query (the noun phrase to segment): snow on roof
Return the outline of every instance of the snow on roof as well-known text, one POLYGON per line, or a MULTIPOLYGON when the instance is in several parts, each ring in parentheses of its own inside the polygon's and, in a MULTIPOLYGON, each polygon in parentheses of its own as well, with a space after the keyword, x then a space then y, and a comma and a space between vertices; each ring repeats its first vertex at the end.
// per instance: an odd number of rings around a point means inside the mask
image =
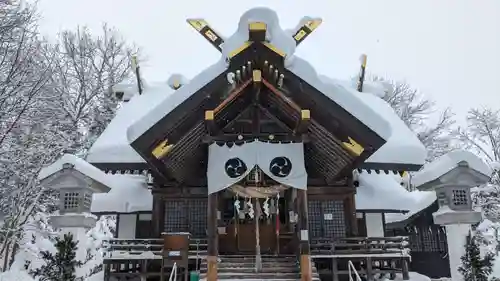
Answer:
POLYGON ((405 211, 408 213, 386 213, 386 223, 398 222, 406 219, 429 206, 437 199, 434 191, 409 191, 400 185, 401 179, 396 176, 389 174, 378 174, 374 173, 370 174, 363 172, 358 175, 359 185, 355 199, 356 207, 357 210, 394 210, 405 211))
POLYGON ((111 175, 108 174, 109 180, 114 182, 113 188, 107 193, 93 194, 91 209, 91 213, 126 213, 144 211, 151 211, 152 209, 153 198, 150 190, 148 189, 146 177, 142 175, 123 175, 119 174, 111 175))
POLYGON ((335 80, 324 76, 320 76, 321 80, 327 83, 341 86, 351 95, 356 96, 361 100, 380 116, 387 121, 391 129, 391 134, 386 143, 365 161, 367 163, 386 163, 423 165, 427 156, 427 151, 425 147, 420 141, 415 133, 408 128, 389 104, 381 98, 381 92, 385 90, 383 85, 377 85, 381 83, 368 83, 365 88, 366 91, 372 91, 376 93, 366 92, 357 92, 351 82, 335 80))
POLYGON ((47 178, 62 170, 64 164, 72 164, 74 169, 94 180, 110 188, 113 186, 113 183, 109 180, 107 175, 102 171, 96 167, 82 159, 74 155, 70 154, 65 154, 52 164, 43 168, 38 175, 38 179, 42 180, 47 178))
POLYGON ((387 141, 391 135, 391 127, 387 120, 374 109, 368 102, 364 101, 361 95, 353 93, 353 91, 324 76, 318 76, 315 70, 307 61, 295 56, 292 64, 287 67, 291 72, 300 77, 306 82, 314 87, 366 125, 381 137, 387 141))
POLYGON ((129 102, 123 103, 121 107, 117 112, 115 116, 89 150, 86 160, 92 163, 142 163, 146 161, 131 147, 127 139, 126 134, 127 128, 132 124, 141 118, 157 105, 170 96, 175 91, 166 83, 156 83, 158 84, 146 85, 142 95, 135 94, 129 102))
POLYGON ((355 198, 356 202, 356 210, 390 210, 409 211, 407 201, 413 199, 406 189, 400 185, 400 181, 396 179, 397 175, 385 174, 378 174, 374 173, 370 174, 364 172, 359 174, 358 178, 359 184, 355 198))
POLYGON ((409 218, 433 204, 437 199, 435 191, 421 191, 415 190, 417 191, 407 191, 409 200, 404 202, 408 207, 409 212, 404 214, 400 213, 391 213, 385 215, 386 223, 393 223, 403 221, 409 218))
POLYGON ((274 46, 281 51, 285 53, 285 62, 291 61, 293 55, 296 47, 296 43, 291 34, 284 31, 279 24, 279 18, 275 11, 264 7, 260 7, 247 10, 240 18, 237 30, 234 34, 227 38, 226 38, 222 47, 222 52, 224 59, 230 57, 230 53, 239 48, 247 42, 249 38, 248 27, 249 23, 254 22, 263 22, 267 24, 266 37, 270 44, 274 46))
POLYGON ((457 167, 459 163, 466 162, 470 168, 486 176, 491 177, 492 171, 488 165, 484 162, 477 156, 469 151, 459 150, 455 150, 444 155, 438 158, 432 162, 424 166, 419 172, 415 173, 412 177, 412 184, 417 187, 429 182, 437 179, 441 176, 452 170, 457 167))
POLYGON ((200 73, 185 85, 184 85, 166 98, 163 99, 156 103, 155 106, 148 110, 144 110, 145 114, 128 123, 131 124, 127 130, 127 137, 129 143, 133 142, 164 117, 190 97, 200 89, 225 71, 227 67, 225 60, 221 60, 200 73))

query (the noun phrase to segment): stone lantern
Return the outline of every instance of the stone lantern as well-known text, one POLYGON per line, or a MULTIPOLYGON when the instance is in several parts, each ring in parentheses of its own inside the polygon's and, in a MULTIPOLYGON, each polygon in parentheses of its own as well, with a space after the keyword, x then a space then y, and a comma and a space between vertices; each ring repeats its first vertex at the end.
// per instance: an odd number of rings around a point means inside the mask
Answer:
POLYGON ((66 154, 51 165, 42 169, 38 177, 41 183, 45 187, 57 191, 59 199, 59 213, 50 217, 49 221, 53 227, 60 229, 64 232, 72 233, 75 239, 79 240, 90 228, 94 227, 97 220, 96 216, 90 214, 90 208, 92 201, 92 194, 97 193, 108 192, 110 189, 107 175, 97 168, 83 160, 73 155, 66 154))
POLYGON ((465 250, 465 238, 471 230, 470 226, 481 221, 482 217, 481 212, 473 210, 471 194, 471 188, 479 186, 488 182, 491 175, 491 170, 482 160, 472 153, 465 151, 453 151, 439 158, 433 162, 425 166, 423 170, 415 175, 413 182, 419 190, 435 190, 440 209, 433 214, 434 223, 445 227, 446 228, 450 266, 452 280, 457 281, 464 280, 457 268, 461 265, 461 258, 464 254, 465 250), (463 245, 458 248, 457 243, 463 245))

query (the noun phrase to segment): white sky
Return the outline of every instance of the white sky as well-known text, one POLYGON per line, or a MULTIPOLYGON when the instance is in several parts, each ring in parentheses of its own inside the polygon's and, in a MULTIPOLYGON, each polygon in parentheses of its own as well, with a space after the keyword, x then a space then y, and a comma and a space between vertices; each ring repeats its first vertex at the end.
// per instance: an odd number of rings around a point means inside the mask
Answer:
POLYGON ((320 73, 337 78, 346 78, 356 74, 359 67, 358 59, 361 53, 368 54, 368 72, 396 79, 403 79, 433 98, 442 107, 451 106, 458 115, 464 116, 469 107, 486 105, 500 109, 500 94, 496 85, 500 77, 500 0, 416 0, 408 1, 304 0, 253 0, 249 1, 189 0, 182 1, 160 0, 40 0, 39 5, 43 15, 41 27, 44 33, 51 36, 63 29, 73 28, 79 25, 87 25, 96 32, 104 21, 117 27, 126 38, 142 47, 149 62, 142 66, 146 80, 165 80, 173 73, 181 73, 190 78, 218 59, 219 53, 185 22, 186 18, 204 18, 220 33, 227 36, 234 32, 241 14, 250 8, 258 6, 267 6, 277 11, 283 28, 293 28, 302 16, 322 17, 324 23, 298 47, 297 53, 312 63, 320 73))

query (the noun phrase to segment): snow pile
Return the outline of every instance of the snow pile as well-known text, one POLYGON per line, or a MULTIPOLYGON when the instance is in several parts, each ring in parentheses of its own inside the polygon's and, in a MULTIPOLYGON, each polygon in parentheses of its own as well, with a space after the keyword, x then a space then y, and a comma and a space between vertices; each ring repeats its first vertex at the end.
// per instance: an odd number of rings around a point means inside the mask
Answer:
POLYGON ((146 176, 140 175, 107 175, 114 183, 113 188, 107 193, 93 194, 93 198, 91 206, 91 211, 94 213, 125 213, 141 211, 152 211, 152 206, 153 198, 150 190, 148 189, 146 176))
POLYGON ((465 163, 472 169, 486 176, 491 177, 492 171, 488 165, 482 161, 479 157, 472 153, 468 151, 460 150, 455 150, 444 155, 440 157, 434 161, 428 164, 426 164, 422 170, 414 174, 412 178, 412 184, 417 187, 437 179, 441 176, 447 173, 457 167, 461 163, 465 163))
MULTIPOLYGON (((432 280, 428 277, 415 272, 409 272, 410 277, 409 281, 430 281, 432 280)), ((388 278, 381 279, 380 281, 402 281, 403 279, 401 274, 397 274, 395 279, 393 280, 391 280, 388 278)))
POLYGON ((409 211, 408 213, 402 214, 394 213, 386 214, 386 223, 391 223, 403 221, 409 218, 433 204, 437 200, 436 195, 434 191, 420 191, 412 191, 411 192, 407 191, 409 196, 412 198, 409 201, 405 202, 409 211))
POLYGON ((168 78, 167 83, 171 88, 175 90, 176 89, 184 85, 189 83, 189 81, 186 77, 181 74, 173 74, 168 78))
POLYGON ((407 203, 412 201, 413 197, 411 193, 404 189, 396 179, 397 175, 385 174, 378 174, 374 173, 370 174, 363 172, 357 177, 359 184, 355 197, 357 210, 380 210, 403 211, 409 211, 409 207, 412 206, 407 203))
POLYGON ((10 270, 0 274, 0 281, 35 281, 26 271, 22 270, 10 270))
POLYGON ((81 276, 87 278, 92 278, 93 274, 97 274, 96 271, 100 271, 103 263, 103 258, 104 254, 103 247, 103 242, 108 239, 113 238, 113 231, 116 227, 115 220, 111 217, 103 216, 96 224, 96 226, 88 231, 86 235, 86 239, 79 241, 78 247, 84 247, 86 251, 87 255, 84 265, 76 270, 77 276, 81 276))
MULTIPOLYGON (((39 253, 46 250, 55 253, 56 249, 53 243, 49 238, 49 235, 52 236, 58 235, 58 233, 47 233, 47 232, 35 227, 33 221, 32 228, 25 232, 23 240, 20 244, 20 249, 15 257, 14 262, 9 270, 0 274, 0 281, 35 281, 28 273, 29 271, 40 267, 44 265, 44 261, 40 258, 39 253)), ((115 226, 113 219, 109 217, 102 217, 98 222, 95 227, 91 229, 87 232, 86 239, 81 239, 78 243, 78 248, 83 247, 87 254, 87 259, 83 260, 84 264, 82 267, 76 269, 76 275, 83 278, 84 281, 103 281, 102 265, 103 258, 103 241, 113 237, 112 231, 115 226)))
POLYGON ((292 61, 296 46, 295 41, 291 35, 286 33, 280 26, 278 17, 275 11, 268 8, 260 7, 258 8, 254 8, 249 10, 242 15, 239 22, 237 30, 233 35, 225 39, 225 41, 222 47, 222 52, 224 59, 228 59, 233 51, 239 48, 248 41, 249 34, 248 29, 249 23, 256 22, 262 22, 267 24, 266 39, 270 44, 286 54, 285 60, 285 64, 291 63, 292 61))
POLYGON ((43 180, 49 177, 62 170, 65 164, 69 164, 72 165, 72 168, 107 187, 111 187, 112 183, 104 172, 80 158, 74 155, 70 154, 65 154, 55 162, 48 166, 43 168, 40 172, 38 176, 38 180, 43 180))
POLYGON ((142 94, 133 96, 129 102, 122 104, 121 108, 117 111, 115 116, 92 146, 87 155, 86 160, 91 163, 141 163, 146 161, 131 147, 127 139, 126 131, 129 126, 141 118, 162 101, 168 98, 174 91, 167 83, 158 83, 145 87, 142 94))

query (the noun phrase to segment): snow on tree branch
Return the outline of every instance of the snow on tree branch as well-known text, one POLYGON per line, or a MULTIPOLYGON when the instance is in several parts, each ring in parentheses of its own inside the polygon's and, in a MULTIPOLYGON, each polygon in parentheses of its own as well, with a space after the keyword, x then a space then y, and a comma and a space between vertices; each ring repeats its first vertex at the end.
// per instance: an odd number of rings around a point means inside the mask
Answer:
POLYGON ((454 115, 449 107, 441 112, 439 112, 434 101, 429 99, 405 82, 399 81, 388 80, 379 76, 372 76, 370 80, 387 82, 392 85, 392 92, 386 94, 384 98, 391 106, 408 127, 414 131, 420 140, 428 150, 428 160, 430 161, 454 149, 450 144, 451 139, 450 134, 452 127, 455 124, 454 115))

